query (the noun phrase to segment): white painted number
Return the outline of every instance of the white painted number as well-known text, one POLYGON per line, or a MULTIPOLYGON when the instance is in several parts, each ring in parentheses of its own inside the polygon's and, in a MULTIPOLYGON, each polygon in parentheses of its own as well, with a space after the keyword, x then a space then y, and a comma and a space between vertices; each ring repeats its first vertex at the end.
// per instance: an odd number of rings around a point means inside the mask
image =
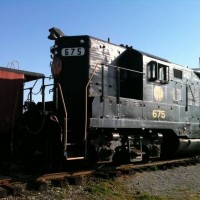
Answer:
POLYGON ((156 110, 153 110, 152 113, 153 118, 160 118, 164 119, 166 116, 165 111, 163 110, 158 110, 160 109, 156 110))
POLYGON ((83 56, 85 53, 85 49, 82 47, 76 47, 72 48, 63 48, 61 52, 62 56, 83 56))

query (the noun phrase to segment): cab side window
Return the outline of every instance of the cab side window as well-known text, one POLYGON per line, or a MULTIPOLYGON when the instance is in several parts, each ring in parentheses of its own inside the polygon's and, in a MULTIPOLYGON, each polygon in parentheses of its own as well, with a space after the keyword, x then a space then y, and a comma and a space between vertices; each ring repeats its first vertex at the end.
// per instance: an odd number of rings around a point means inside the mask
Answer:
POLYGON ((168 83, 169 81, 169 67, 165 65, 159 64, 158 65, 158 80, 163 83, 168 83))
POLYGON ((148 68, 148 79, 149 81, 153 81, 157 80, 157 72, 158 74, 157 69, 157 62, 152 61, 150 62, 149 62, 147 66, 148 68))
POLYGON ((148 81, 155 82, 159 82, 164 84, 169 82, 169 66, 164 65, 156 62, 154 61, 150 61, 152 62, 149 62, 147 66, 148 74, 148 81))

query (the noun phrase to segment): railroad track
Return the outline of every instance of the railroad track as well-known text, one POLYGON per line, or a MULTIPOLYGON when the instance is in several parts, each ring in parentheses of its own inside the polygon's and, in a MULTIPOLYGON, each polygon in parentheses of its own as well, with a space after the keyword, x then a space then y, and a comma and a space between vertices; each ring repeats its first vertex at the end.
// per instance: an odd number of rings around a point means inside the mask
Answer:
POLYGON ((174 167, 176 166, 185 165, 185 166, 198 163, 200 162, 200 160, 197 156, 196 158, 185 158, 169 160, 163 160, 157 161, 150 163, 140 164, 136 165, 130 164, 125 165, 121 165, 116 168, 119 170, 132 170, 143 169, 151 167, 157 167, 162 169, 163 168, 165 169, 174 167))
POLYGON ((13 179, 14 178, 7 176, 1 176, 0 174, 0 198, 8 197, 6 196, 10 194, 12 194, 10 195, 16 196, 22 193, 22 189, 21 187, 16 185, 16 181, 14 184, 13 179))
MULTIPOLYGON (((185 158, 170 160, 161 161, 157 161, 150 163, 145 163, 117 165, 101 165, 96 169, 89 170, 85 170, 70 172, 64 172, 44 174, 36 176, 31 176, 31 175, 24 177, 23 175, 19 177, 11 176, 0 176, 0 198, 4 198, 8 195, 19 196, 22 192, 22 188, 16 183, 20 182, 27 183, 27 185, 31 185, 32 189, 39 191, 47 191, 48 189, 49 183, 54 186, 59 187, 64 187, 68 184, 81 185, 83 182, 84 177, 93 176, 109 179, 110 178, 115 178, 125 174, 133 174, 139 172, 150 170, 167 170, 165 169, 181 166, 194 165, 200 162, 200 158, 196 157, 197 158, 185 158)), ((27 189, 31 189, 28 186, 27 189)))

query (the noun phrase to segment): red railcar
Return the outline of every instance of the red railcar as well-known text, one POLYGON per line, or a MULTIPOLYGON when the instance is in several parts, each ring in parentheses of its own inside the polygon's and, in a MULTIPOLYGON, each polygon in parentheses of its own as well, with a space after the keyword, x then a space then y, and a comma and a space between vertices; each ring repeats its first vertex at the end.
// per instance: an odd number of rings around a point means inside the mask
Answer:
POLYGON ((23 110, 23 94, 24 84, 27 82, 39 79, 40 78, 44 78, 44 75, 42 74, 19 70, 17 69, 12 69, 8 68, 0 67, 0 163, 5 162, 9 160, 11 154, 12 146, 12 135, 14 124, 15 123, 17 118, 22 114, 23 110))

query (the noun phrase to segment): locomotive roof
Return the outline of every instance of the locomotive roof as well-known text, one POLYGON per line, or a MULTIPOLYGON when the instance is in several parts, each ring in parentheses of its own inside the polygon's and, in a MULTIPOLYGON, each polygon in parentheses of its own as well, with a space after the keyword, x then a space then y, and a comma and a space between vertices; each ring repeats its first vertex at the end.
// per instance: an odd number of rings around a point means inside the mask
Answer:
MULTIPOLYGON (((162 58, 158 56, 153 55, 139 50, 134 48, 133 49, 143 55, 145 55, 149 57, 163 61, 168 63, 172 63, 166 59, 162 58)), ((100 41, 105 42, 109 44, 113 44, 112 45, 124 47, 125 49, 129 48, 133 48, 126 45, 121 44, 121 45, 114 44, 114 43, 103 40, 92 36, 89 36, 89 37, 100 41)))
POLYGON ((24 74, 25 78, 25 80, 23 81, 27 82, 39 79, 40 78, 44 78, 45 76, 44 74, 33 72, 27 71, 16 69, 8 68, 4 67, 0 67, 0 70, 4 71, 17 73, 20 74, 24 74))
POLYGON ((131 48, 132 49, 136 51, 142 55, 143 55, 156 59, 169 63, 171 63, 169 60, 162 58, 158 56, 153 55, 139 50, 131 47, 127 45, 120 44, 120 45, 113 43, 112 42, 101 39, 98 38, 93 36, 87 35, 78 35, 74 36, 63 36, 59 38, 68 37, 88 37, 92 39, 94 39, 100 41, 104 43, 110 44, 116 46, 120 46, 125 49, 131 48))
POLYGON ((166 62, 171 63, 166 59, 162 58, 148 53, 142 51, 136 50, 137 51, 143 55, 145 55, 152 58, 160 60, 166 62))

